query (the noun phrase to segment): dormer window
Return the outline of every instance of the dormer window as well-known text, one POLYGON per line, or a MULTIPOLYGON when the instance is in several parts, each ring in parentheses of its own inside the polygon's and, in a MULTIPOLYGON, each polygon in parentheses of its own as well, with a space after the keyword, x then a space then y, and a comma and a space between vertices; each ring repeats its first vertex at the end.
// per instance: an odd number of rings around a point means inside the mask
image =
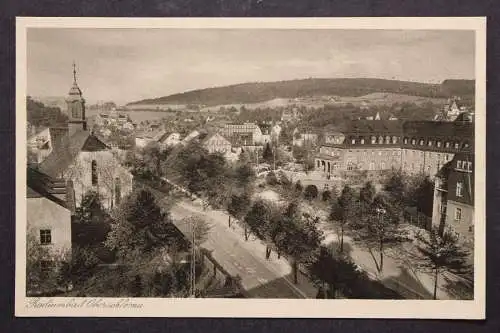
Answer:
POLYGON ((430 139, 428 142, 428 146, 431 147, 432 146, 432 142, 430 139))
POLYGON ((459 149, 459 143, 455 143, 454 146, 455 149, 459 149))
POLYGON ((353 145, 356 144, 356 139, 352 139, 351 142, 353 145))
POLYGON ((376 138, 377 137, 373 136, 371 138, 371 144, 375 144, 376 142, 376 138))
POLYGON ((365 142, 364 138, 363 140, 362 138, 360 141, 361 144, 364 144, 365 142))
POLYGON ((382 144, 383 142, 383 137, 381 136, 379 136, 378 141, 379 144, 382 144))
POLYGON ((419 143, 421 146, 424 145, 424 140, 422 139, 420 139, 419 143))
POLYGON ((416 143, 416 139, 412 139, 411 142, 412 145, 415 145, 416 143))
POLYGON ((398 137, 394 136, 392 138, 392 143, 395 144, 397 143, 397 138, 398 137))
POLYGON ((404 144, 408 144, 408 138, 404 138, 404 144))
POLYGON ((469 148, 469 143, 467 142, 465 143, 464 144, 464 148, 469 148))
POLYGON ((462 169, 462 161, 457 161, 457 169, 462 169))
POLYGON ((391 137, 387 136, 385 138, 385 143, 388 144, 390 143, 390 138, 391 137))
POLYGON ((450 142, 446 142, 445 145, 446 148, 449 148, 450 146, 450 142))
POLYGON ((436 145, 437 145, 438 148, 441 147, 441 141, 437 141, 436 145))

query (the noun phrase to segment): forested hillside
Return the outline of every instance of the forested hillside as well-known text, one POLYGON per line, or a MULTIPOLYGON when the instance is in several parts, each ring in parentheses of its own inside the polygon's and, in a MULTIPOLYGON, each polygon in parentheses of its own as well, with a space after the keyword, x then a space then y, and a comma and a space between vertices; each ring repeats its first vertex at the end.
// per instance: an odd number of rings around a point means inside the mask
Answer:
POLYGON ((441 84, 434 84, 392 80, 363 78, 344 78, 342 79, 308 79, 272 82, 245 83, 234 85, 190 91, 183 93, 129 103, 129 105, 140 104, 191 104, 211 106, 238 103, 257 103, 279 98, 290 98, 320 96, 361 96, 377 92, 393 93, 434 98, 444 98, 456 95, 474 95, 474 80, 446 80, 441 84))

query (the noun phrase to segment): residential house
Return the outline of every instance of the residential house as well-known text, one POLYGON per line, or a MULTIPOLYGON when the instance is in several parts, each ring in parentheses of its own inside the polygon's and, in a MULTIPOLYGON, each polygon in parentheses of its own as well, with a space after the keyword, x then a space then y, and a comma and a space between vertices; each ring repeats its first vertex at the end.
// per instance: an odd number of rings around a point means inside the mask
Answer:
POLYGON ((474 153, 457 153, 452 160, 442 167, 435 179, 434 200, 433 205, 432 224, 441 231, 447 230, 456 234, 460 241, 468 245, 473 249, 474 231, 474 153))
POLYGON ((312 129, 304 128, 295 128, 293 132, 293 138, 292 145, 301 147, 304 146, 308 146, 308 147, 317 145, 318 139, 318 134, 313 131, 312 129))
POLYGON ((181 140, 181 144, 185 146, 186 145, 194 139, 198 137, 200 134, 200 132, 196 130, 194 130, 188 134, 185 138, 181 140))
POLYGON ((135 143, 136 147, 140 148, 144 148, 146 146, 151 143, 158 142, 163 138, 166 133, 166 131, 161 129, 154 129, 156 130, 146 131, 141 131, 136 133, 135 139, 135 143))
MULTIPOLYGON (((34 265, 40 265, 41 272, 46 273, 59 269, 62 262, 71 260, 72 240, 71 217, 75 209, 73 192, 71 183, 61 179, 56 179, 28 166, 27 171, 26 205, 27 239, 27 269, 39 270, 34 265)), ((45 285, 44 281, 38 281, 29 277, 35 272, 31 272, 28 276, 26 290, 29 295, 44 292, 52 292, 46 288, 54 288, 53 285, 45 285)))
POLYGON ((214 133, 206 136, 206 137, 202 142, 202 146, 210 153, 216 153, 216 152, 225 154, 231 152, 232 147, 230 142, 220 134, 218 133, 214 133))
POLYGON ((166 132, 159 140, 160 145, 163 147, 171 147, 176 145, 180 143, 181 141, 180 137, 181 137, 180 133, 176 132, 170 132, 172 133, 166 132))
POLYGON ((50 132, 50 128, 44 128, 37 133, 33 133, 27 140, 28 160, 28 164, 37 164, 42 162, 52 151, 52 145, 50 132))
POLYGON ((291 109, 287 109, 283 111, 281 118, 281 121, 286 123, 296 121, 300 119, 300 115, 299 111, 297 107, 292 107, 291 109))

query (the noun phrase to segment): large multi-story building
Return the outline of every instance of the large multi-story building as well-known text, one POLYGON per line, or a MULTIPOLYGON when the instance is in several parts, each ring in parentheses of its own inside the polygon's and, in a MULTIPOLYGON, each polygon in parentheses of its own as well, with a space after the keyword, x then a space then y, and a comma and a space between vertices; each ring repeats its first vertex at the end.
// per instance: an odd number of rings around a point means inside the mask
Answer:
POLYGON ((441 122, 430 121, 411 121, 403 123, 402 156, 402 169, 411 174, 422 173, 433 176, 439 171, 444 164, 453 159, 454 155, 461 152, 469 152, 473 151, 474 141, 474 123, 467 121, 441 122))
POLYGON ((316 170, 322 171, 328 174, 347 174, 362 171, 366 171, 369 177, 392 168, 398 168, 401 164, 401 124, 396 121, 378 121, 356 120, 350 123, 348 127, 341 131, 326 133, 324 139, 325 143, 320 147, 320 151, 315 160, 315 164, 316 170))
POLYGON ((443 165, 452 159, 456 153, 473 151, 474 140, 473 133, 474 127, 471 121, 440 122, 430 121, 409 121, 405 122, 381 120, 377 121, 355 120, 342 130, 331 133, 325 133, 325 143, 320 147, 320 151, 315 160, 316 170, 331 174, 341 174, 345 176, 359 171, 366 172, 369 177, 382 175, 385 170, 400 169, 411 174, 423 173, 433 177, 443 165))
POLYGON ((223 129, 221 134, 229 140, 233 145, 244 146, 249 146, 258 145, 262 143, 262 132, 259 126, 253 123, 244 123, 242 124, 226 124, 223 129))

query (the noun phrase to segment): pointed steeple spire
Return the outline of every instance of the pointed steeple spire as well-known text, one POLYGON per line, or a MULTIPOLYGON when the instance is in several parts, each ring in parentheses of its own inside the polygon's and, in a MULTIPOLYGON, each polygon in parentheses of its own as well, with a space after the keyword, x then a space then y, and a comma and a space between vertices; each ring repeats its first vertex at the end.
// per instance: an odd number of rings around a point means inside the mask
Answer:
POLYGON ((73 62, 73 74, 74 82, 76 85, 76 64, 74 60, 73 62))
POLYGON ((82 93, 79 87, 78 86, 76 76, 76 64, 74 60, 72 64, 73 68, 73 78, 74 80, 71 88, 69 94, 71 96, 77 96, 81 97, 82 95, 82 93))

